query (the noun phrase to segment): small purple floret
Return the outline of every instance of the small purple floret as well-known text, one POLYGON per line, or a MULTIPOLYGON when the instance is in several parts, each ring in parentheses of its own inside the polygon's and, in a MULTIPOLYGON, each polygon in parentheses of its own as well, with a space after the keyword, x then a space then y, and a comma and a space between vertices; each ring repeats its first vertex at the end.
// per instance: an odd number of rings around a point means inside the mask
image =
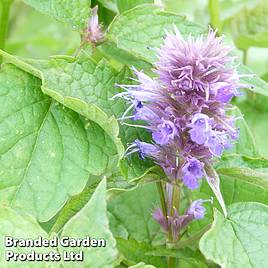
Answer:
POLYGON ((187 215, 191 215, 195 218, 193 219, 200 219, 204 218, 204 217, 206 210, 203 206, 202 203, 203 205, 204 200, 200 200, 202 199, 198 200, 197 200, 192 203, 190 207, 187 211, 186 213, 187 215))
POLYGON ((200 145, 205 143, 211 130, 210 122, 211 120, 208 116, 204 114, 199 113, 194 115, 189 126, 191 128, 189 132, 190 134, 191 140, 195 142, 200 145))
POLYGON ((161 123, 157 125, 157 130, 152 133, 153 140, 158 144, 160 145, 164 145, 166 144, 175 137, 178 132, 173 122, 166 120, 162 119, 161 123))
POLYGON ((143 160, 147 157, 154 158, 154 159, 156 158, 159 151, 159 150, 155 145, 139 141, 137 138, 128 148, 126 154, 127 155, 131 154, 135 152, 138 152, 140 158, 143 160))
POLYGON ((203 177, 204 173, 203 172, 204 164, 195 158, 190 158, 182 168, 182 171, 183 175, 182 179, 185 185, 190 189, 195 189, 199 186, 199 182, 198 180, 203 177))

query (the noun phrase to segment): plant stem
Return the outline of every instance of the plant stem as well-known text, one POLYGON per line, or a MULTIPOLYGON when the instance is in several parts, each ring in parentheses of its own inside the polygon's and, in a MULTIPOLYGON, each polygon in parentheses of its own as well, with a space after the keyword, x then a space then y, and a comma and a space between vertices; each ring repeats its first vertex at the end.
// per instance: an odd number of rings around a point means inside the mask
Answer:
MULTIPOLYGON (((171 207, 171 211, 173 211, 173 209, 179 209, 180 201, 180 189, 178 185, 174 184, 173 185, 172 198, 171 207)), ((171 229, 168 236, 167 247, 171 249, 175 248, 175 244, 176 242, 173 236, 172 231, 171 229)), ((172 257, 168 257, 168 268, 176 268, 178 264, 178 262, 177 258, 172 257)))
POLYGON ((219 36, 221 31, 220 14, 220 4, 219 0, 209 0, 208 6, 209 5, 210 23, 214 30, 218 29, 218 34, 219 36))
MULTIPOLYGON (((10 7, 13 0, 0 0, 0 49, 4 50, 5 46, 6 38, 8 27, 9 15, 10 11, 10 7)), ((2 58, 0 55, 0 65, 2 62, 2 58)))
MULTIPOLYGON (((172 194, 170 207, 171 209, 171 215, 168 215, 167 208, 167 200, 165 197, 165 191, 163 185, 161 181, 157 181, 156 183, 159 195, 162 210, 165 217, 169 216, 173 216, 173 208, 175 209, 179 209, 180 199, 180 189, 178 185, 174 184, 172 184, 172 194)), ((168 231, 166 246, 171 249, 175 248, 176 242, 174 239, 171 228, 170 227, 169 233, 168 231)), ((167 260, 168 268, 176 268, 178 263, 177 262, 177 258, 171 257, 167 257, 167 260)))
POLYGON ((177 266, 177 259, 173 257, 168 257, 168 268, 176 268, 177 266))

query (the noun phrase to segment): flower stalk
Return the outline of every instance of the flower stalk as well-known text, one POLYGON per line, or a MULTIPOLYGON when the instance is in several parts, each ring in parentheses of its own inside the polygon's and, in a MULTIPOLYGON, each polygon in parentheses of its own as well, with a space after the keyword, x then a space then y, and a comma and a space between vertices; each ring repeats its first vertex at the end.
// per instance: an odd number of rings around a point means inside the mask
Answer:
MULTIPOLYGON (((180 189, 178 185, 172 185, 173 190, 172 193, 172 198, 171 207, 175 210, 179 210, 180 196, 180 189)), ((172 231, 172 227, 170 225, 170 229, 168 233, 167 246, 167 248, 174 249, 175 247, 176 242, 181 238, 178 235, 177 240, 172 231)), ((173 268, 177 267, 177 258, 176 258, 169 256, 167 260, 168 266, 168 268, 173 268)), ((174 215, 175 214, 171 215, 174 216, 174 215)))

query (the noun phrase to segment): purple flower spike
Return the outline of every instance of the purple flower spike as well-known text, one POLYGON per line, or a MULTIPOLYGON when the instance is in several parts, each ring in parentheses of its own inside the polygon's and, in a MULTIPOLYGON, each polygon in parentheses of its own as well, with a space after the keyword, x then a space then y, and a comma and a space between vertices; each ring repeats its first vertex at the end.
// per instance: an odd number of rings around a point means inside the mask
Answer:
POLYGON ((183 177, 182 179, 185 185, 190 189, 196 189, 199 185, 198 179, 202 178, 202 177, 204 174, 203 170, 204 166, 204 164, 195 158, 190 158, 192 159, 188 159, 188 160, 184 166, 182 168, 183 177))
MULTIPOLYGON (((135 141, 128 149, 127 155, 134 152, 138 152, 142 159, 149 157, 158 165, 162 167, 171 184, 177 184, 176 180, 182 181, 187 188, 196 189, 199 185, 200 179, 204 176, 208 166, 212 165, 215 157, 220 157, 225 149, 229 149, 239 136, 235 124, 236 119, 226 113, 231 107, 230 102, 233 96, 237 96, 240 88, 244 86, 239 82, 240 76, 233 64, 234 58, 230 53, 231 49, 223 41, 223 37, 217 37, 215 32, 210 28, 207 34, 195 38, 190 35, 186 37, 182 36, 176 26, 174 32, 167 32, 163 44, 158 50, 158 60, 154 67, 155 76, 151 77, 142 71, 134 70, 136 77, 134 85, 119 85, 124 91, 115 96, 125 99, 129 104, 121 119, 125 125, 140 127, 149 131, 155 144, 142 143, 141 141, 135 141), (144 120, 144 125, 134 121, 132 125, 125 120, 144 120)), ((185 225, 192 216, 183 215, 181 226, 185 225)), ((199 216, 195 214, 195 219, 202 216, 201 202, 196 202, 197 210, 201 211, 199 216)), ((219 198, 219 187, 214 187, 212 183, 208 183, 219 198)), ((179 222, 175 219, 175 226, 179 222)), ((169 212, 173 209, 168 207, 169 212)))
POLYGON ((98 6, 95 6, 92 10, 91 18, 90 18, 87 31, 87 41, 92 42, 90 43, 96 44, 102 41, 103 41, 104 35, 102 31, 102 27, 99 23, 98 18, 98 13, 97 15, 98 10, 98 6))

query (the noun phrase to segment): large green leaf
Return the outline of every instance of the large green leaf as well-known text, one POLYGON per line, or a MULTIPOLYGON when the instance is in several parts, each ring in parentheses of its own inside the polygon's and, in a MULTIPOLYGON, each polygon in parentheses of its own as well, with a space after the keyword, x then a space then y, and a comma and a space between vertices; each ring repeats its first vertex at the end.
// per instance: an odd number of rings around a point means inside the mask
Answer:
POLYGON ((245 267, 266 267, 267 263, 268 245, 268 206, 258 203, 249 202, 247 203, 237 203, 230 206, 228 210, 228 218, 224 218, 215 208, 214 217, 214 221, 212 227, 200 240, 200 249, 207 259, 214 261, 222 267, 230 268, 245 267))
MULTIPOLYGON (((36 248, 10 247, 9 249, 18 252, 30 253, 33 250, 39 253, 46 253, 51 251, 58 252, 63 256, 63 251, 78 251, 83 250, 84 254, 84 261, 80 263, 76 262, 76 267, 102 268, 111 267, 120 261, 116 247, 116 242, 109 230, 109 224, 107 216, 106 201, 106 180, 104 179, 99 185, 92 196, 90 200, 84 208, 66 224, 59 238, 68 236, 68 237, 76 239, 86 238, 88 235, 92 239, 104 239, 106 242, 106 246, 98 248, 94 247, 75 247, 77 248, 69 247, 69 248, 58 246, 58 248, 48 248, 40 247, 36 248)), ((1 240, 0 244, 1 248, 1 255, 0 259, 1 267, 51 267, 51 262, 50 264, 43 262, 26 262, 24 266, 22 262, 4 262, 5 250, 9 250, 4 246, 4 236, 10 236, 14 238, 29 239, 37 239, 40 235, 43 239, 48 238, 48 234, 40 227, 35 219, 30 216, 7 207, 1 207, 0 216, 0 232, 1 240)), ((73 263, 67 262, 67 261, 61 264, 65 267, 73 267, 73 263)), ((51 238, 53 238, 59 234, 53 233, 51 238)), ((54 262, 53 267, 57 267, 58 267, 54 262)))
POLYGON ((116 167, 118 160, 118 154, 114 143, 99 125, 83 118, 76 113, 55 102, 50 98, 41 93, 41 83, 39 79, 10 65, 2 69, 0 76, 0 101, 2 109, 0 117, 0 131, 1 135, 0 144, 0 153, 1 157, 0 166, 0 190, 7 192, 1 203, 8 203, 15 207, 19 207, 35 216, 41 221, 46 221, 53 217, 64 204, 70 196, 80 193, 86 184, 90 174, 99 175, 110 173, 116 167))
MULTIPOLYGON (((70 220, 64 227, 61 236, 62 237, 66 236, 74 238, 79 238, 89 236, 96 239, 104 239, 106 242, 106 247, 99 247, 65 248, 61 247, 60 252, 65 250, 69 252, 72 251, 78 251, 82 249, 84 252, 84 261, 75 265, 76 267, 101 268, 111 268, 118 258, 118 252, 116 248, 116 242, 111 233, 109 229, 109 224, 107 215, 106 202, 106 180, 104 179, 99 185, 90 200, 85 207, 70 220)), ((73 263, 65 263, 63 267, 73 267, 73 263)))
POLYGON ((39 226, 36 220, 32 217, 28 215, 22 214, 10 208, 6 207, 1 207, 0 210, 0 258, 0 266, 4 268, 6 267, 10 268, 23 267, 30 267, 28 268, 36 267, 41 268, 49 266, 44 262, 29 262, 11 261, 7 262, 5 259, 5 251, 9 250, 14 252, 21 253, 29 253, 32 251, 34 251, 41 254, 51 251, 57 252, 51 248, 41 247, 26 248, 24 247, 5 247, 5 237, 9 236, 18 239, 36 239, 40 236, 45 239, 49 238, 48 237, 47 233, 39 226))
POLYGON ((119 129, 116 117, 107 115, 106 111, 111 114, 115 111, 122 109, 122 103, 113 102, 109 99, 115 94, 114 84, 125 79, 126 70, 125 69, 118 73, 104 61, 97 64, 88 57, 83 57, 76 60, 75 58, 66 56, 55 57, 48 61, 44 60, 40 61, 28 60, 22 60, 4 52, 0 52, 6 59, 22 69, 38 77, 42 80, 42 91, 67 107, 81 114, 87 118, 99 124, 106 132, 116 144, 119 156, 122 157, 124 149, 122 143, 118 137, 119 133, 119 129))
POLYGON ((86 28, 88 20, 90 16, 90 10, 91 0, 22 0, 27 4, 33 7, 39 11, 48 15, 60 21, 68 23, 76 29, 80 30, 84 30, 86 28))
POLYGON ((232 167, 234 168, 219 169, 217 170, 220 176, 221 180, 221 188, 226 204, 231 204, 235 202, 246 201, 255 201, 264 203, 268 204, 268 179, 267 172, 263 172, 257 171, 248 168, 232 167))
MULTIPOLYGON (((110 45, 114 45, 119 49, 124 51, 139 59, 151 63, 156 61, 156 53, 155 49, 161 45, 163 41, 163 37, 165 34, 165 30, 172 30, 174 29, 173 25, 177 26, 181 33, 185 36, 191 33, 191 34, 195 36, 206 31, 205 27, 192 23, 186 20, 185 17, 180 16, 173 13, 163 12, 158 6, 147 4, 149 5, 144 5, 138 6, 130 10, 124 12, 120 15, 116 17, 109 27, 107 35, 107 40, 110 41, 110 45)), ((103 47, 104 51, 105 47, 103 47)))

